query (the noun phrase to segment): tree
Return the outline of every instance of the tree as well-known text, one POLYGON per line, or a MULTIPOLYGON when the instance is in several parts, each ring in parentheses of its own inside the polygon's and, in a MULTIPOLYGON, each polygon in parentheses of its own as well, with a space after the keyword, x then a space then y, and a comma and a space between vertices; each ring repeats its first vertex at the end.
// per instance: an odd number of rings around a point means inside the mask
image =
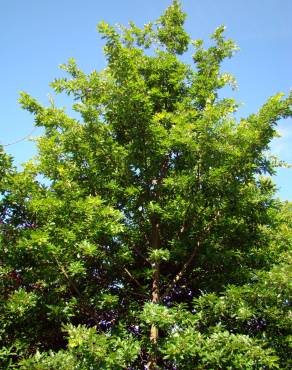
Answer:
POLYGON ((71 77, 57 79, 51 84, 56 93, 66 93, 74 98, 73 108, 81 118, 71 118, 51 100, 50 107, 44 107, 26 93, 22 93, 20 100, 23 107, 34 114, 36 126, 44 127, 44 133, 37 141, 39 155, 18 172, 10 160, 1 150, 1 317, 2 362, 6 368, 39 369, 150 369, 256 369, 289 368, 289 306, 288 261, 291 249, 291 206, 275 199, 275 187, 270 177, 281 162, 268 155, 269 144, 275 135, 278 120, 292 115, 292 96, 275 95, 255 114, 236 120, 237 103, 232 98, 223 98, 220 89, 235 82, 231 75, 221 72, 221 63, 238 49, 231 39, 226 41, 222 25, 211 36, 213 45, 205 50, 202 40, 193 41, 184 29, 185 16, 178 1, 174 2, 156 22, 147 24, 141 29, 132 23, 115 28, 103 22, 97 27, 105 41, 106 69, 86 74, 80 70, 73 59, 61 66, 71 77), (192 65, 184 63, 179 57, 193 47, 192 65))

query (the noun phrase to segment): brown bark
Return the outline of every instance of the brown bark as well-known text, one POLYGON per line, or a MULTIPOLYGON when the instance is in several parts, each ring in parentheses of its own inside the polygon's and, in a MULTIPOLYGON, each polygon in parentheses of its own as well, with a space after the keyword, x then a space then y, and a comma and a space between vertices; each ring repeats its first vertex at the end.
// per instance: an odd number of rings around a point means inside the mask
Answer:
MULTIPOLYGON (((157 326, 153 324, 152 325, 150 331, 150 340, 153 346, 153 352, 151 353, 149 361, 147 365, 147 369, 150 370, 156 370, 157 368, 157 344, 159 336, 159 330, 157 326)), ((160 300, 159 289, 159 264, 155 262, 154 267, 153 277, 152 288, 152 303, 158 304, 160 300)))
MULTIPOLYGON (((159 265, 155 263, 154 268, 153 278, 152 289, 152 303, 158 304, 160 300, 159 291, 159 265)), ((156 326, 152 325, 151 327, 150 334, 150 339, 153 344, 157 344, 157 342, 159 334, 158 329, 156 326)))
MULTIPOLYGON (((148 362, 147 367, 149 370, 153 370, 157 369, 157 344, 159 336, 159 332, 158 327, 153 324, 150 330, 150 340, 153 346, 153 351, 148 362)), ((159 282, 160 276, 159 263, 157 262, 153 264, 153 270, 152 292, 152 303, 157 304, 160 302, 159 282)), ((152 246, 153 250, 158 249, 159 243, 159 224, 154 218, 152 221, 152 246)))
MULTIPOLYGON (((147 367, 148 370, 157 370, 157 345, 159 337, 159 331, 158 326, 152 325, 150 331, 150 340, 153 346, 153 350, 150 357, 147 367)), ((160 282, 160 269, 159 262, 155 262, 153 265, 153 270, 152 293, 152 303, 159 304, 160 300, 160 292, 159 288, 160 282)), ((164 160, 160 169, 159 174, 157 179, 153 179, 151 185, 155 185, 156 189, 154 193, 154 199, 158 201, 160 194, 160 186, 166 174, 168 168, 170 155, 168 154, 164 160)), ((157 217, 153 216, 151 220, 151 249, 155 250, 159 248, 159 221, 157 217)))

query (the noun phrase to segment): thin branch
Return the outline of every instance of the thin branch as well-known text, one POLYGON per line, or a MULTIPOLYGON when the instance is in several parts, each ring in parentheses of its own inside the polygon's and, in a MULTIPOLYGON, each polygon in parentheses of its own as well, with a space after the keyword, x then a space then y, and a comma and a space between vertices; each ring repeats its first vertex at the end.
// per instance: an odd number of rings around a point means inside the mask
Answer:
POLYGON ((1 145, 4 147, 5 147, 13 145, 21 142, 27 140, 30 136, 38 127, 35 126, 30 132, 28 132, 30 133, 25 136, 10 143, 4 144, 1 145))
POLYGON ((213 221, 206 227, 203 230, 197 241, 196 247, 194 249, 192 253, 188 259, 183 265, 181 269, 175 276, 171 282, 166 289, 164 293, 161 297, 161 299, 165 298, 172 290, 179 280, 180 280, 187 269, 192 262, 195 256, 201 245, 203 238, 205 238, 209 233, 211 229, 220 216, 220 212, 218 211, 213 219, 213 221))
POLYGON ((125 266, 124 269, 124 270, 127 274, 139 287, 143 289, 143 287, 140 283, 130 272, 125 266))
POLYGON ((131 291, 130 294, 135 295, 141 297, 145 299, 149 299, 149 296, 145 294, 135 292, 131 291))
POLYGON ((57 264, 60 270, 65 277, 69 283, 71 287, 75 292, 79 296, 81 297, 81 294, 79 290, 74 282, 67 273, 65 269, 61 264, 55 255, 53 253, 53 257, 57 264))

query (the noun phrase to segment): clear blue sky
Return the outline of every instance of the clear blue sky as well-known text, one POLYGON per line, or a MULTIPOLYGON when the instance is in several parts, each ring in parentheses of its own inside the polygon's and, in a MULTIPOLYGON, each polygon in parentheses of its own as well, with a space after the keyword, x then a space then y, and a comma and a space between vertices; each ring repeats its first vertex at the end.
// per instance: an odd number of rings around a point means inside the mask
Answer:
MULTIPOLYGON (((103 44, 96 31, 96 25, 101 19, 113 23, 127 23, 130 19, 140 25, 157 18, 170 3, 170 0, 82 0, 25 0, 2 0, 0 15, 0 45, 1 49, 0 72, 1 89, 0 94, 0 142, 4 144, 12 142, 28 134, 33 129, 33 117, 26 112, 21 110, 17 102, 19 90, 24 90, 48 105, 49 82, 61 75, 58 65, 73 57, 86 72, 104 67, 104 59, 101 48, 103 44)), ((242 117, 258 110, 268 97, 278 92, 288 93, 292 86, 292 29, 291 24, 292 0, 184 0, 183 5, 188 15, 186 26, 192 37, 208 40, 210 33, 221 24, 227 25, 227 35, 235 40, 240 48, 240 52, 223 67, 237 77, 239 90, 234 94, 237 100, 244 103, 239 113, 242 117)), ((279 154, 282 159, 292 163, 292 119, 280 123, 279 128, 282 138, 274 141, 272 145, 273 152, 279 154)), ((292 169, 281 169, 275 179, 282 199, 292 200, 292 169)), ((5 148, 14 157, 17 164, 21 163, 30 158, 35 152, 33 143, 25 141, 5 148)), ((65 98, 57 101, 62 106, 69 102, 65 98)), ((41 134, 39 128, 33 135, 41 134)))

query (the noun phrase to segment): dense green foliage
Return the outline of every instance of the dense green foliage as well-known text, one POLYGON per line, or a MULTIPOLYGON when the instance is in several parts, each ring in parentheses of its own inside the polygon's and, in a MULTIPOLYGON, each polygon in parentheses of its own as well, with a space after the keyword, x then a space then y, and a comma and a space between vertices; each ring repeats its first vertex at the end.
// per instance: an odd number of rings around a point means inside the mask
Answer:
POLYGON ((291 205, 275 199, 275 187, 270 178, 279 162, 268 154, 269 144, 276 134, 276 124, 281 119, 291 116, 292 96, 274 95, 256 114, 237 120, 237 104, 232 98, 223 98, 220 89, 235 82, 232 76, 221 71, 221 63, 236 51, 235 43, 224 38, 224 27, 219 27, 212 36, 212 45, 205 49, 202 40, 193 41, 184 29, 185 16, 178 2, 174 2, 156 22, 147 24, 141 29, 132 23, 116 28, 101 22, 97 28, 105 41, 106 69, 88 74, 83 73, 72 59, 62 67, 70 76, 51 83, 56 93, 66 93, 74 99, 73 108, 79 118, 71 118, 51 100, 50 107, 44 107, 26 93, 21 94, 22 107, 34 114, 36 125, 44 128, 43 135, 37 139, 38 155, 20 171, 15 170, 10 157, 0 150, 0 246, 1 250, 0 281, 0 359, 3 369, 17 368, 30 370, 71 369, 184 369, 288 369, 291 340, 291 269, 292 213, 291 205), (192 63, 186 64, 180 56, 189 50, 184 59, 192 53, 192 63))

